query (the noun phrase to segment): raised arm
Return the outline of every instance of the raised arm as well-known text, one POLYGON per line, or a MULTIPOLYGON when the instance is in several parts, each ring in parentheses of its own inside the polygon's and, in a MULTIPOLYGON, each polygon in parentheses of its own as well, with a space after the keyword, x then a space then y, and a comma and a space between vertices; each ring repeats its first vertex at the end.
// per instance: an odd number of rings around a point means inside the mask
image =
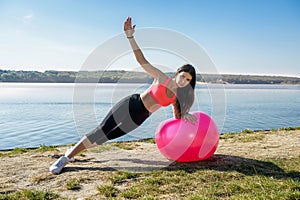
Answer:
POLYGON ((152 77, 156 79, 158 79, 159 76, 165 76, 163 72, 153 66, 147 61, 138 45, 134 39, 135 25, 132 26, 132 21, 130 17, 128 17, 124 23, 124 31, 128 39, 134 53, 135 57, 137 61, 146 72, 152 77))

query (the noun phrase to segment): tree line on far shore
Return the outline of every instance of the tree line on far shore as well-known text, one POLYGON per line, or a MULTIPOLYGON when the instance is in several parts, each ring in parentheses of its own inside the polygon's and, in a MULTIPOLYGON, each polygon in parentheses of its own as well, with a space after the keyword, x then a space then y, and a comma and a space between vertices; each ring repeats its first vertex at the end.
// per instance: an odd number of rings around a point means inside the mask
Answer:
MULTIPOLYGON (((32 71, 26 71, 4 70, 0 70, 0 82, 24 82, 47 83, 72 83, 76 82, 85 83, 150 83, 154 80, 144 72, 139 72, 119 70, 103 71, 82 71, 78 72, 72 71, 59 71, 49 70, 44 72, 32 71)), ((218 74, 197 74, 197 82, 213 83, 224 84, 300 84, 300 78, 295 77, 273 76, 242 75, 218 74)), ((174 76, 174 73, 166 73, 170 76, 174 76)))

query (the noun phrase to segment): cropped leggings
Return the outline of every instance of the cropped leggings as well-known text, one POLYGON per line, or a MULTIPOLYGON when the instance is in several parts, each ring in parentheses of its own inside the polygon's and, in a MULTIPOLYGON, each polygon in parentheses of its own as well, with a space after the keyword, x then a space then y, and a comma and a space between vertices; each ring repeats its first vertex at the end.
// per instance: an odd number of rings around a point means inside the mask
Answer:
POLYGON ((140 126, 151 114, 146 108, 143 103, 141 99, 139 94, 133 94, 133 95, 126 97, 121 100, 115 105, 111 109, 98 127, 86 135, 86 136, 91 143, 101 144, 109 140, 117 138, 122 136, 126 134, 140 126))

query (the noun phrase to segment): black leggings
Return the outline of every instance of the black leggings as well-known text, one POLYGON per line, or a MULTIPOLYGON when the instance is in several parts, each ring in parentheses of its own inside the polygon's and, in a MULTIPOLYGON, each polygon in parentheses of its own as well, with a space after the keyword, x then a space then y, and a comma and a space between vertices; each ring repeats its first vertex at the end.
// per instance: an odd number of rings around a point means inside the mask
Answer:
POLYGON ((126 97, 120 101, 115 105, 111 109, 98 127, 86 135, 86 136, 92 144, 94 143, 101 144, 109 140, 117 138, 126 134, 140 126, 151 114, 145 107, 141 99, 139 94, 133 94, 133 95, 126 97))

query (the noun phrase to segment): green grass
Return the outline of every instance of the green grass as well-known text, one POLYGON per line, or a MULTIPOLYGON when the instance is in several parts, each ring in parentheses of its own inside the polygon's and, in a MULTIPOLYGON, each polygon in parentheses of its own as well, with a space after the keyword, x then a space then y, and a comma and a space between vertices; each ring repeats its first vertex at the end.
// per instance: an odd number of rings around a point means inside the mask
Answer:
POLYGON ((288 131, 295 130, 300 130, 300 126, 298 127, 285 127, 278 129, 280 130, 284 130, 288 131))
MULTIPOLYGON (((127 142, 112 142, 106 143, 90 150, 91 151, 97 153, 102 153, 100 152, 111 150, 115 147, 126 150, 133 150, 140 146, 136 141, 131 141, 127 142)), ((155 139, 153 138, 149 138, 151 139, 145 139, 139 140, 139 142, 150 143, 155 144, 155 139)))
POLYGON ((145 139, 139 140, 142 142, 144 142, 154 144, 156 143, 155 138, 147 138, 149 139, 145 139))
MULTIPOLYGON (((215 199, 241 199, 258 200, 263 199, 286 200, 284 199, 295 200, 300 199, 300 157, 290 158, 268 158, 254 159, 228 155, 216 155, 205 161, 189 163, 173 163, 169 166, 163 169, 150 172, 144 172, 136 173, 124 171, 111 172, 107 180, 109 187, 113 192, 113 195, 107 195, 112 199, 186 199, 190 200, 215 199)), ((266 137, 267 134, 276 134, 275 130, 267 131, 259 131, 245 130, 240 133, 235 133, 222 135, 220 139, 230 139, 241 142, 259 141, 266 137)), ((285 128, 279 130, 285 130, 289 131, 298 129, 285 128)))
POLYGON ((240 142, 250 142, 263 140, 265 138, 265 134, 268 134, 274 131, 255 131, 248 129, 246 129, 239 133, 234 133, 232 132, 220 135, 220 139, 232 139, 233 141, 240 142))
MULTIPOLYGON (((215 155, 205 161, 186 163, 173 163, 162 169, 149 172, 109 171, 103 175, 103 184, 96 188, 98 195, 96 199, 133 199, 156 200, 160 199, 215 200, 224 199, 241 200, 239 199, 252 200, 271 199, 278 200, 300 200, 300 157, 274 158, 263 158, 257 159, 228 155, 215 155)), ((9 194, 0 194, 0 200, 8 200, 19 199, 23 200, 36 199, 63 199, 50 191, 40 191, 22 190, 24 191, 13 192, 9 194)), ((246 130, 240 133, 221 135, 221 139, 245 142, 260 140, 268 134, 277 134, 273 131, 256 131, 246 130)), ((78 179, 71 179, 65 183, 65 190, 80 190, 80 182, 85 181, 91 181, 76 177, 78 179)), ((15 149, 13 153, 22 153, 27 152, 27 149, 15 149)), ((293 130, 298 130, 298 127, 293 129, 289 128, 285 128, 279 129, 288 131, 293 130)), ((128 146, 128 143, 124 143, 123 146, 128 146)), ((40 148, 49 151, 46 147, 40 148)), ((124 147, 117 144, 120 149, 124 147)))
POLYGON ((248 142, 259 141, 264 139, 266 134, 273 134, 277 132, 278 131, 289 131, 300 130, 300 127, 282 127, 277 130, 273 129, 269 131, 268 130, 264 131, 254 131, 250 129, 246 129, 239 133, 231 132, 220 135, 220 139, 224 139, 224 140, 228 139, 232 139, 233 141, 240 142, 248 142))
POLYGON ((125 182, 132 179, 136 179, 138 178, 140 174, 135 172, 122 171, 118 171, 114 173, 108 177, 108 179, 112 184, 116 184, 125 182))
MULTIPOLYGON (((248 159, 237 158, 237 161, 232 164, 224 162, 225 167, 212 161, 208 161, 193 163, 176 163, 164 169, 156 171, 144 173, 133 173, 118 171, 112 173, 112 180, 108 188, 105 186, 107 193, 103 192, 103 188, 101 194, 107 197, 115 197, 115 199, 125 198, 126 199, 181 199, 262 199, 300 199, 300 175, 299 168, 300 158, 261 161, 248 159), (124 190, 114 190, 119 186, 124 186, 124 190)), ((229 160, 234 158, 228 158, 229 160)))
POLYGON ((111 143, 105 143, 101 145, 94 148, 89 149, 89 151, 96 153, 100 153, 106 151, 112 150, 113 149, 112 145, 109 144, 111 143))
POLYGON ((42 152, 53 151, 57 151, 57 147, 55 146, 51 146, 41 145, 40 147, 36 148, 31 148, 33 149, 27 148, 15 148, 11 150, 6 150, 0 151, 0 157, 8 156, 17 155, 29 152, 42 152))
POLYGON ((56 151, 57 149, 57 147, 55 146, 51 146, 41 145, 40 147, 33 150, 35 152, 43 152, 52 151, 56 151))
POLYGON ((115 142, 111 143, 111 145, 125 150, 132 150, 140 146, 139 144, 132 142, 115 142))
POLYGON ((59 199, 59 195, 54 193, 50 191, 45 191, 27 190, 24 190, 16 192, 9 194, 0 194, 0 200, 50 200, 59 199))
POLYGON ((69 190, 79 190, 81 188, 80 183, 81 182, 77 179, 73 179, 75 178, 68 180, 65 185, 66 189, 69 190))
POLYGON ((110 185, 102 185, 97 187, 99 194, 100 194, 106 197, 116 197, 118 192, 118 188, 117 190, 114 186, 110 185))

